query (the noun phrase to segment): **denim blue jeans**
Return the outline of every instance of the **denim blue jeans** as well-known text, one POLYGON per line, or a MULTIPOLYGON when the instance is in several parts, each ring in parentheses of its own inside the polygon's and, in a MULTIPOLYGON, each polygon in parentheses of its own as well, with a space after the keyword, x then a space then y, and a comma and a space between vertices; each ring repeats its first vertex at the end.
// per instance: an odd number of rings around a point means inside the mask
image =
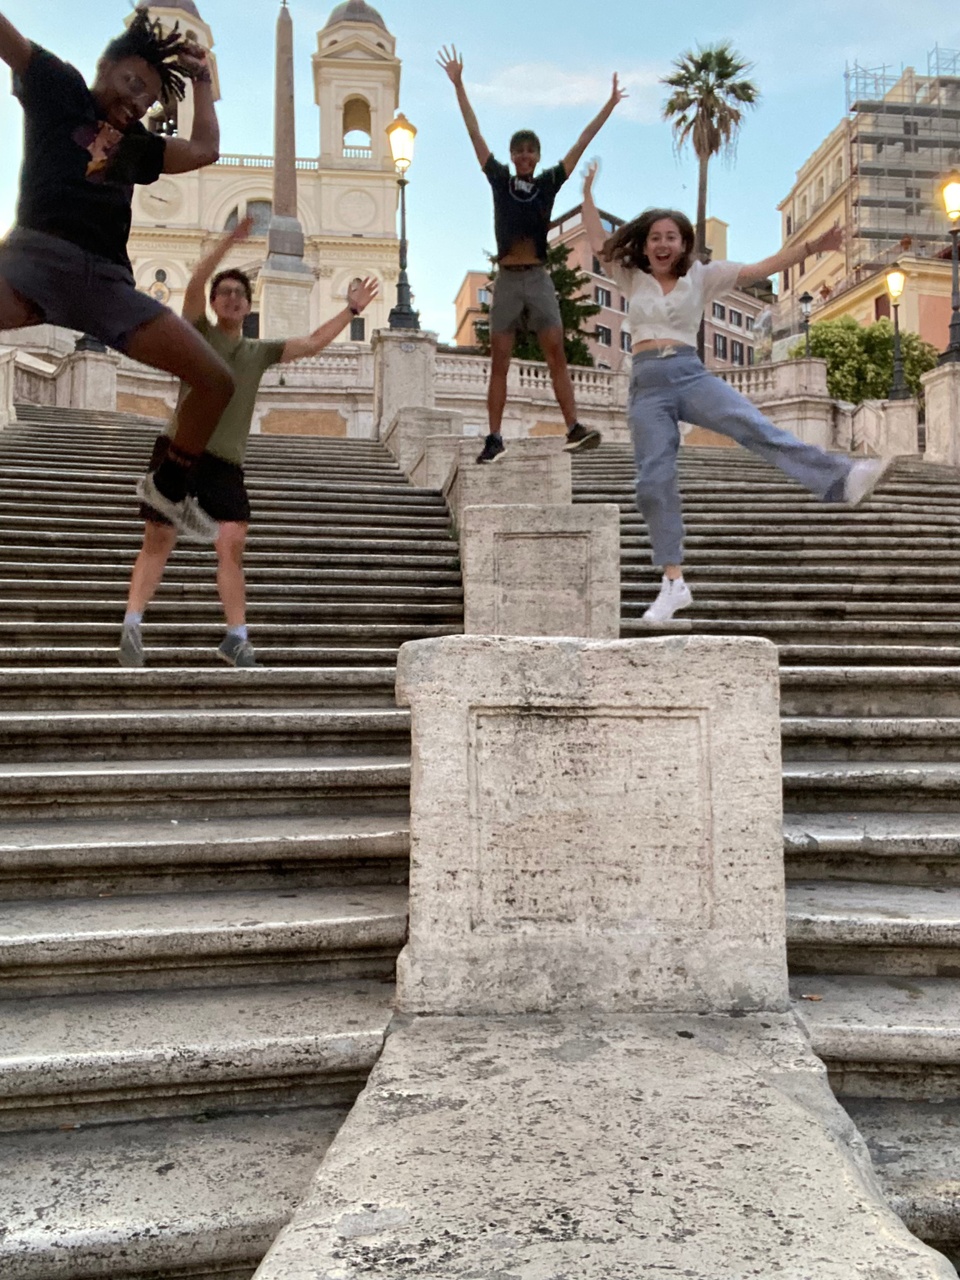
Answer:
POLYGON ((636 499, 650 533, 653 565, 682 564, 684 531, 676 461, 680 444, 679 421, 695 424, 731 438, 777 467, 820 498, 842 501, 843 484, 853 463, 844 455, 827 453, 774 426, 748 399, 706 370, 693 348, 682 346, 666 357, 644 352, 633 359, 628 414, 636 462, 636 499))

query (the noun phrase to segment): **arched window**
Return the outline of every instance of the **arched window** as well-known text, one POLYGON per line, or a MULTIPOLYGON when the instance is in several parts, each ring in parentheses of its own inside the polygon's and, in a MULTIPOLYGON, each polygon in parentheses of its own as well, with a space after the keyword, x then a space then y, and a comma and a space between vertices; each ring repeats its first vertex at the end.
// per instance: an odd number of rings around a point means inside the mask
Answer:
POLYGON ((356 96, 346 100, 343 112, 343 155, 349 158, 369 158, 372 154, 372 122, 370 106, 366 99, 356 96))
POLYGON ((841 185, 844 180, 844 163, 842 157, 838 157, 835 163, 834 172, 834 181, 835 187, 841 185))
POLYGON ((815 200, 816 206, 820 205, 824 202, 825 196, 825 181, 822 175, 817 179, 815 191, 815 200))
POLYGON ((806 222, 808 218, 808 204, 806 195, 801 197, 799 204, 798 226, 803 226, 806 222))

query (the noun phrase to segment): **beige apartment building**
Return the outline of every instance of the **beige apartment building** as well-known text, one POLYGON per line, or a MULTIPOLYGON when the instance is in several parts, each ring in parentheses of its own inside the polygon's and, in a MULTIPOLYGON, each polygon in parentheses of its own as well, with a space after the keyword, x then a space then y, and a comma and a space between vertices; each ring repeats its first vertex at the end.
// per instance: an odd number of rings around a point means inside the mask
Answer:
POLYGON ((846 72, 847 114, 798 171, 793 188, 780 204, 783 247, 811 242, 836 223, 847 232, 842 250, 809 256, 781 276, 776 331, 784 344, 801 329, 800 296, 808 292, 813 298, 812 322, 851 315, 865 324, 890 313, 884 273, 896 262, 908 275, 901 306, 901 322, 938 347, 946 346, 950 309, 950 266, 943 254, 949 227, 938 194, 943 177, 960 164, 960 53, 935 48, 929 56, 927 76, 908 68, 894 75, 887 68, 867 69, 856 64, 846 72))
POLYGON ((454 300, 455 312, 455 330, 453 342, 454 346, 473 348, 479 345, 476 332, 476 324, 483 316, 483 307, 491 302, 490 273, 480 271, 468 271, 454 300))

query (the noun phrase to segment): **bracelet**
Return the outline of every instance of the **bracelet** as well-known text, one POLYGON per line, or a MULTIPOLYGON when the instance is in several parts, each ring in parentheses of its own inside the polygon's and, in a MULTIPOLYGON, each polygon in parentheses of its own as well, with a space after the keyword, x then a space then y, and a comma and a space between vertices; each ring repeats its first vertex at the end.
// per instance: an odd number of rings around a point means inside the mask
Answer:
POLYGON ((352 302, 348 302, 348 308, 351 313, 354 317, 358 317, 361 313, 362 309, 355 306, 352 302))

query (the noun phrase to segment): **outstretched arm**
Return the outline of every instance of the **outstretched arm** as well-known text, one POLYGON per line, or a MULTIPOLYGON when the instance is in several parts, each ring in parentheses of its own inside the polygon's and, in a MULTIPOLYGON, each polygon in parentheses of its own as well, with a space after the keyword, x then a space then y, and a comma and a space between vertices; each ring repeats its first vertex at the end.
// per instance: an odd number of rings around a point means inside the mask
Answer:
POLYGON ((445 46, 438 54, 437 62, 444 70, 455 87, 458 103, 469 135, 481 167, 485 168, 488 160, 492 154, 480 131, 476 116, 466 94, 462 81, 463 59, 454 46, 448 51, 445 46))
POLYGON ((30 43, 9 21, 6 17, 0 14, 0 59, 7 63, 15 74, 22 75, 26 70, 31 60, 33 51, 30 43))
POLYGON ((207 60, 207 52, 198 46, 190 46, 180 57, 181 65, 192 81, 194 89, 194 121, 190 139, 172 138, 166 141, 164 172, 169 174, 189 172, 215 163, 219 156, 219 126, 214 103, 212 77, 207 60))
POLYGON ((619 102, 628 96, 619 86, 617 73, 613 77, 611 95, 602 109, 583 132, 577 142, 564 159, 563 164, 568 177, 573 173, 589 145, 609 118, 619 102))
POLYGON ((844 230, 837 224, 818 237, 789 248, 756 263, 742 266, 737 277, 737 283, 743 285, 753 283, 792 267, 813 254, 838 250, 844 245, 844 230))
POLYGON ((352 282, 347 294, 348 304, 343 310, 308 336, 287 340, 282 357, 283 364, 317 355, 341 333, 355 316, 359 315, 378 294, 378 284, 372 277, 352 282))
POLYGON ((595 161, 590 164, 584 183, 582 211, 583 223, 593 254, 600 259, 607 238, 607 234, 604 229, 592 193, 592 187, 598 171, 598 166, 595 161))
POLYGON ((223 236, 216 245, 196 266, 187 285, 182 312, 184 319, 191 323, 195 323, 206 313, 206 285, 233 246, 247 239, 253 226, 253 218, 247 217, 235 228, 223 236))

